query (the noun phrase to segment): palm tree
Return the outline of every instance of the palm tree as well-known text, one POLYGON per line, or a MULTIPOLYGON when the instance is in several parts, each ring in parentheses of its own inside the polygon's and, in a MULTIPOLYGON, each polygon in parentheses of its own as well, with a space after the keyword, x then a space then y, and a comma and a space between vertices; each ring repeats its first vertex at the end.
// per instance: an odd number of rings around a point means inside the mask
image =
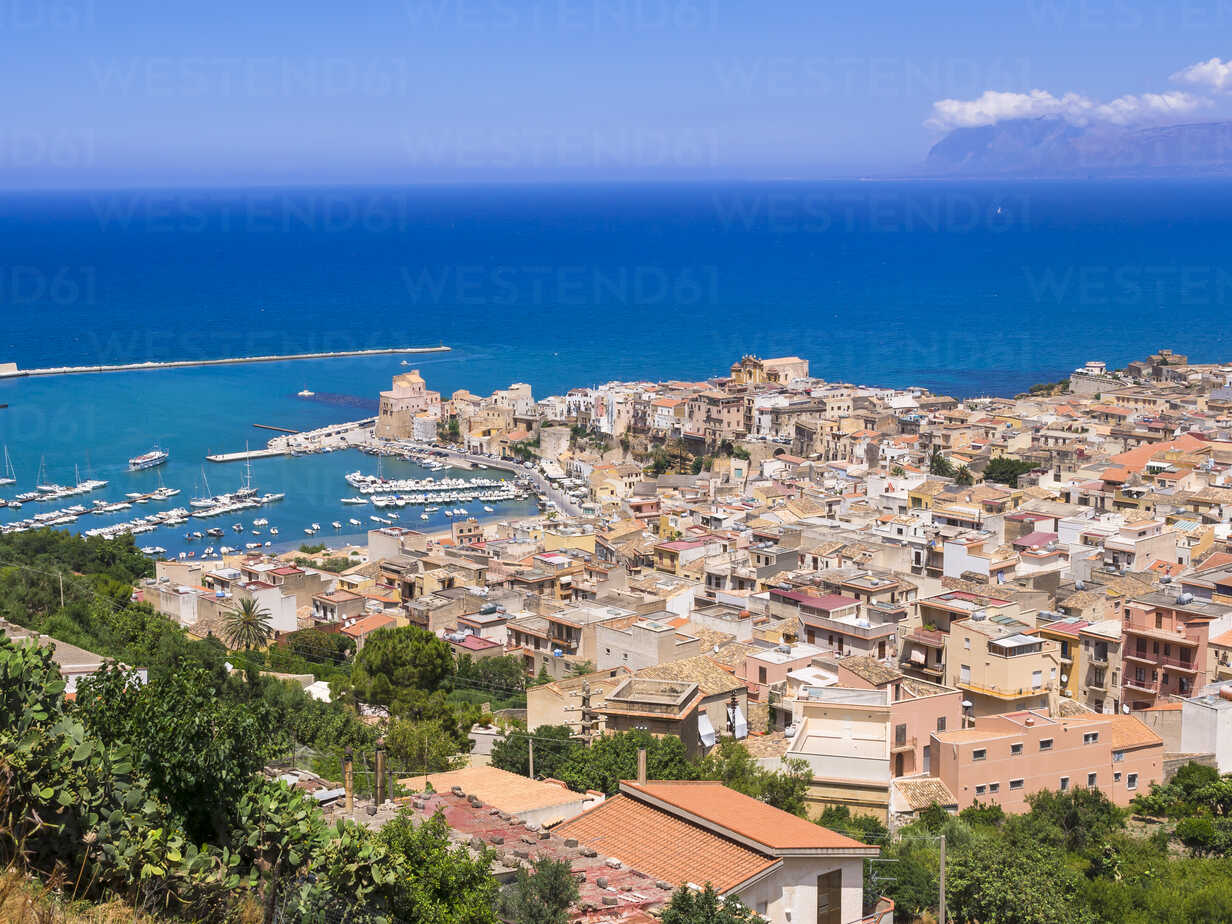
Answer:
POLYGON ((274 633, 270 624, 270 614, 253 599, 247 598, 239 601, 237 608, 227 612, 224 617, 224 634, 230 647, 234 649, 243 648, 247 650, 263 647, 274 633))

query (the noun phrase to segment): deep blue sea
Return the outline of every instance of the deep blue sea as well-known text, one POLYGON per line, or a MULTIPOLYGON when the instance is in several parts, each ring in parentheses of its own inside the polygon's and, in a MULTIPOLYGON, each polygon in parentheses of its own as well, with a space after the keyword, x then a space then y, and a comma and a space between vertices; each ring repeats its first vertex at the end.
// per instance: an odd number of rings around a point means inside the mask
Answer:
MULTIPOLYGON (((433 389, 483 392, 523 380, 540 395, 617 378, 695 378, 722 373, 742 353, 802 355, 823 378, 902 386, 916 384, 959 396, 1014 393, 1096 358, 1118 365, 1167 345, 1206 360, 1230 357, 1228 307, 1232 297, 1232 182, 859 182, 793 183, 214 191, 133 191, 0 194, 0 358, 25 368, 446 343, 453 353, 413 358, 433 389)), ((190 496, 206 452, 260 445, 271 435, 254 422, 298 429, 369 415, 402 356, 0 381, 0 441, 8 446, 24 488, 44 458, 50 479, 71 481, 74 464, 110 479, 112 497, 154 483, 155 475, 124 473, 124 460, 158 442, 173 452, 163 478, 190 496), (341 399, 307 401, 294 394, 305 387, 341 399)), ((290 494, 274 521, 287 539, 309 522, 341 518, 342 472, 376 462, 353 454, 256 462, 257 486, 290 494)), ((212 466, 206 472, 215 491, 236 487, 240 469, 212 466)), ((173 547, 165 530, 138 541, 173 547)))

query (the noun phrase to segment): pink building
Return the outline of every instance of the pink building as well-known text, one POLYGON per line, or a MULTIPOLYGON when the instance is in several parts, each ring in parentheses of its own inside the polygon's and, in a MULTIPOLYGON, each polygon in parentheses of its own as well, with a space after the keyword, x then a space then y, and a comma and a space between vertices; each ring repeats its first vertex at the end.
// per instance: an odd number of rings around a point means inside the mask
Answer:
POLYGON ((1148 791, 1151 783, 1163 781, 1163 740, 1134 716, 1079 716, 1055 719, 1041 711, 1026 711, 979 718, 976 727, 933 733, 931 773, 949 788, 960 811, 977 801, 998 804, 1008 812, 1028 811, 1027 795, 1044 790, 1062 791, 1081 786, 1101 789, 1112 802, 1125 807, 1137 793, 1148 791))
POLYGON ((1135 598, 1125 605, 1123 618, 1122 673, 1123 700, 1135 710, 1145 709, 1172 696, 1189 697, 1207 681, 1208 647, 1209 638, 1232 629, 1232 607, 1186 594, 1171 592, 1157 592, 1135 598))

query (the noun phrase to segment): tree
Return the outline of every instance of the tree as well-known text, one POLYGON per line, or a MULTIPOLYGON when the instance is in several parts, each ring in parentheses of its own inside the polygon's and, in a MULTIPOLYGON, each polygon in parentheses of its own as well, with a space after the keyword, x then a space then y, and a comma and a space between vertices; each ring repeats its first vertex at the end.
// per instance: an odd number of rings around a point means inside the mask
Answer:
POLYGON ((247 705, 223 700, 205 672, 198 669, 170 675, 157 682, 140 684, 135 677, 110 664, 77 686, 76 708, 86 727, 108 746, 127 745, 139 756, 138 767, 149 779, 152 787, 184 821, 194 838, 221 843, 236 805, 269 755, 269 738, 247 705))
POLYGON ((533 874, 523 867, 518 869, 516 880, 503 892, 501 904, 506 915, 518 924, 567 924, 569 907, 578 900, 579 890, 569 862, 543 857, 536 861, 533 874))
POLYGON ((447 643, 430 632, 417 626, 377 629, 369 635, 355 659, 352 674, 352 690, 361 702, 393 707, 397 701, 417 691, 426 692, 435 691, 448 684, 453 675, 454 665, 451 649, 447 643))
POLYGON ((223 617, 224 635, 231 648, 249 650, 263 647, 272 636, 271 616, 254 598, 245 598, 240 600, 235 608, 226 611, 223 617))
POLYGON ((1124 826, 1123 812, 1107 798, 1101 790, 1093 788, 1076 788, 1063 792, 1044 790, 1031 794, 1026 798, 1032 810, 1022 820, 1038 840, 1058 842, 1070 851, 1081 851, 1092 843, 1099 842, 1124 826))
POLYGON ((337 664, 345 662, 355 650, 355 641, 345 634, 338 632, 328 632, 318 629, 310 628, 293 632, 286 636, 286 647, 296 655, 310 661, 337 664))
MULTIPOLYGON (((562 767, 579 751, 584 749, 583 742, 575 738, 569 725, 538 726, 533 733, 535 753, 535 769, 537 777, 559 777, 562 767)), ((522 730, 514 730, 494 744, 491 755, 492 766, 525 776, 529 776, 529 739, 532 735, 522 730)))
POLYGON ((1063 856, 1041 845, 1030 842, 1015 846, 1002 839, 979 837, 966 849, 955 852, 947 864, 947 907, 956 921, 978 921, 982 924, 1085 924, 1096 920, 1081 898, 1080 879, 1065 863, 1063 856))
POLYGON ((805 812, 805 798, 813 775, 804 761, 788 761, 786 770, 782 772, 768 770, 760 766, 742 742, 729 738, 723 738, 717 747, 697 763, 696 776, 701 779, 718 780, 728 787, 791 813, 803 816, 805 812))
POLYGON ((929 470, 931 474, 947 477, 953 477, 955 470, 952 464, 941 452, 940 448, 934 448, 929 459, 929 470))
POLYGON ((1017 487, 1018 477, 1035 469, 1037 463, 1000 456, 990 460, 984 470, 983 475, 986 482, 996 482, 1017 487))
POLYGON ((456 682, 458 686, 470 686, 478 689, 482 692, 492 692, 494 698, 523 692, 526 687, 526 673, 519 658, 508 655, 475 659, 469 654, 463 654, 458 660, 456 670, 456 682))
POLYGON ((446 728, 440 721, 414 721, 403 719, 396 719, 391 722, 386 737, 386 747, 391 766, 409 775, 417 773, 433 773, 456 769, 466 765, 467 759, 465 754, 459 752, 454 728, 446 728))
POLYGON ((663 912, 661 919, 662 924, 765 924, 765 919, 755 913, 736 898, 721 899, 708 882, 700 892, 687 887, 681 888, 674 892, 671 900, 663 912))
POLYGON ((618 791, 620 781, 636 778, 637 772, 637 751, 643 748, 647 750, 647 770, 649 778, 664 780, 687 780, 696 778, 696 768, 689 760, 681 740, 676 736, 657 737, 644 730, 636 730, 601 736, 588 748, 573 752, 559 769, 559 778, 576 791, 594 789, 611 795, 618 791))
POLYGON ((957 484, 965 486, 971 486, 974 482, 974 477, 966 465, 962 465, 956 471, 954 477, 957 484))
POLYGON ((887 827, 874 817, 863 815, 853 815, 847 805, 828 805, 817 819, 819 825, 866 843, 882 847, 887 835, 887 827))

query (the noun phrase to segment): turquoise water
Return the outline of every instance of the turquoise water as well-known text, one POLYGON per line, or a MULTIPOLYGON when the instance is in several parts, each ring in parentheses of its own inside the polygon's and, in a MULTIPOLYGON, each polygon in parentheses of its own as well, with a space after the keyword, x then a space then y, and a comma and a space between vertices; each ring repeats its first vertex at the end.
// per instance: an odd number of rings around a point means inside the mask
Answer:
MULTIPOLYGON (((251 426, 256 423, 303 430, 373 415, 376 394, 401 370, 401 357, 368 357, 17 379, 0 382, 0 401, 10 405, 0 412, 0 440, 9 448, 19 485, 0 489, 3 498, 32 488, 42 460, 48 481, 71 485, 78 465, 81 475, 110 481, 106 490, 50 503, 26 503, 19 511, 0 507, 0 523, 23 519, 38 512, 76 504, 89 505, 94 498, 122 501, 127 492, 151 492, 162 481, 183 493, 165 502, 149 502, 108 516, 84 515, 71 529, 81 531, 187 504, 200 490, 203 469, 211 493, 231 492, 242 485, 244 463, 206 463, 206 454, 262 447, 274 433, 251 426), (150 449, 155 442, 172 454, 167 463, 157 469, 129 473, 126 459, 150 449), (321 395, 350 395, 351 401, 333 403, 296 396, 305 386, 321 395)), ((238 548, 251 541, 271 541, 275 548, 297 547, 304 542, 366 543, 366 530, 376 527, 369 515, 389 515, 370 506, 342 505, 339 498, 357 493, 342 478, 349 471, 377 472, 377 458, 352 450, 333 453, 253 460, 252 483, 261 492, 286 492, 286 499, 271 505, 139 534, 136 544, 162 546, 172 553, 225 544, 238 548), (238 521, 250 529, 252 520, 261 516, 280 531, 275 538, 263 526, 260 538, 232 532, 230 526, 238 521), (184 531, 222 527, 224 538, 185 542, 184 531), (322 531, 310 539, 302 531, 313 522, 321 523, 322 531), (344 525, 340 531, 328 525, 335 519, 344 525), (363 523, 359 528, 348 524, 352 516, 363 523)), ((502 470, 450 470, 434 473, 410 462, 387 458, 379 463, 388 477, 509 477, 502 470)), ((419 507, 397 509, 397 526, 434 531, 448 529, 451 520, 439 510, 421 521, 419 507)), ((485 514, 482 502, 461 505, 480 519, 523 516, 537 511, 533 500, 490 504, 495 512, 485 514)), ((422 368, 432 382, 429 364, 465 366, 465 357, 424 357, 422 368)))

